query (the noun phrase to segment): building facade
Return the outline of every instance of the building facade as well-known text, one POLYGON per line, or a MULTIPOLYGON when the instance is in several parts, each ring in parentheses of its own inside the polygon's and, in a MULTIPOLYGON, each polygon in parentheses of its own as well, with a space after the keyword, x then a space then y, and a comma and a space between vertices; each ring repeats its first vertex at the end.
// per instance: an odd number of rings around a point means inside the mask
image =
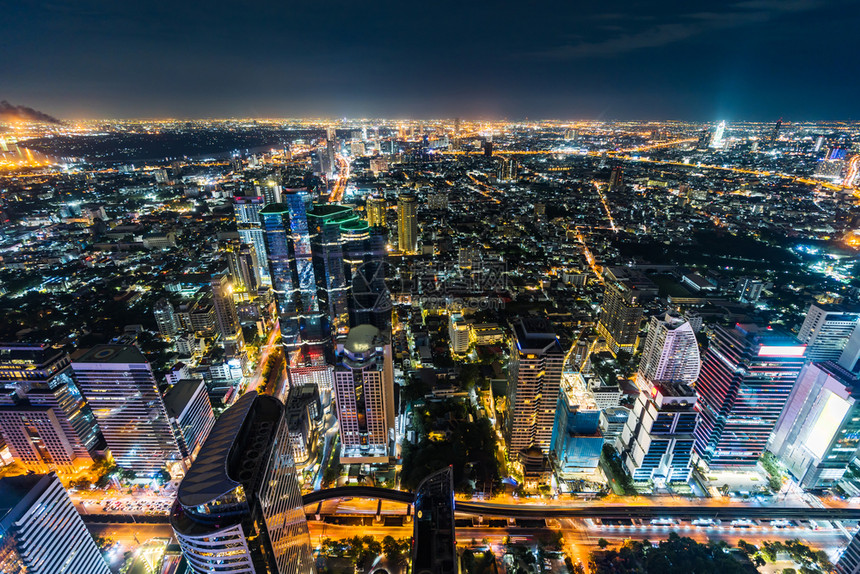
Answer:
POLYGON ((638 371, 638 376, 648 382, 674 382, 691 384, 697 379, 701 366, 700 354, 695 332, 689 322, 668 314, 663 317, 652 317, 643 348, 638 371))
POLYGON ((860 320, 860 310, 839 305, 825 305, 816 302, 809 306, 805 320, 798 333, 798 340, 807 345, 807 358, 812 361, 835 361, 839 359, 852 333, 860 320))
POLYGON ((598 334, 604 338, 613 354, 623 351, 632 353, 636 346, 643 312, 640 302, 640 295, 636 289, 620 281, 606 281, 604 296, 599 315, 597 328, 598 334))
POLYGON ((215 422, 215 417, 204 380, 197 379, 182 379, 170 388, 164 396, 164 402, 167 414, 174 431, 181 454, 183 458, 192 461, 206 440, 215 422))
POLYGON ((418 234, 417 211, 418 202, 415 195, 407 193, 403 193, 398 197, 397 204, 398 240, 398 247, 401 252, 409 254, 417 253, 418 247, 418 234))

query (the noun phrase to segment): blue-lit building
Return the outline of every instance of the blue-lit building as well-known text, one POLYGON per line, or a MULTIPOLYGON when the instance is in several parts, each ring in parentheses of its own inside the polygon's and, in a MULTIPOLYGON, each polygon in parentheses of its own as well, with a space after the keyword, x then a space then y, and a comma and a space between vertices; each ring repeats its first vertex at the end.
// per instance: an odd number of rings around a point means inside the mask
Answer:
POLYGON ((341 227, 345 224, 359 222, 359 217, 349 206, 327 205, 315 205, 307 215, 310 234, 313 261, 320 309, 327 312, 332 331, 344 333, 349 325, 349 313, 348 309, 349 285, 344 263, 343 242, 341 227))
POLYGON ((563 480, 572 480, 591 473, 597 468, 604 441, 603 435, 599 428, 600 418, 600 411, 596 406, 592 397, 588 397, 588 392, 583 386, 575 385, 571 386, 565 381, 559 394, 556 411, 556 417, 551 442, 551 457, 557 476, 563 480))

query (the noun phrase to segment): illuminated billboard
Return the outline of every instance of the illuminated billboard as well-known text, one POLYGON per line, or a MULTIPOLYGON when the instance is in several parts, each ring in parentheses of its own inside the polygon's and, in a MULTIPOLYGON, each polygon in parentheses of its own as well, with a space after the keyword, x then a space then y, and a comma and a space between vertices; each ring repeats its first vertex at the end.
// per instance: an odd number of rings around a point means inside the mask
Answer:
POLYGON ((806 349, 806 345, 780 346, 774 346, 762 345, 759 350, 758 356, 763 357, 803 357, 806 349))
POLYGON ((823 458, 827 449, 850 407, 850 403, 830 391, 826 391, 828 396, 805 440, 805 446, 819 460, 823 458))

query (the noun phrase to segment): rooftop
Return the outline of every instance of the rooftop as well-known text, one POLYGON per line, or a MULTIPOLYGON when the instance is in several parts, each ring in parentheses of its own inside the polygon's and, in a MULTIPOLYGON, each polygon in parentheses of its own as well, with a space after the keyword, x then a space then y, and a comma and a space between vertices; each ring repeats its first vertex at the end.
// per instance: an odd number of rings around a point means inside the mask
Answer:
POLYGON ((174 418, 179 416, 201 385, 204 385, 204 381, 197 379, 183 379, 178 382, 166 392, 163 399, 168 415, 174 418))
POLYGON ((91 349, 78 357, 74 359, 74 363, 108 363, 123 364, 144 363, 148 362, 144 356, 138 348, 132 345, 100 345, 91 349))

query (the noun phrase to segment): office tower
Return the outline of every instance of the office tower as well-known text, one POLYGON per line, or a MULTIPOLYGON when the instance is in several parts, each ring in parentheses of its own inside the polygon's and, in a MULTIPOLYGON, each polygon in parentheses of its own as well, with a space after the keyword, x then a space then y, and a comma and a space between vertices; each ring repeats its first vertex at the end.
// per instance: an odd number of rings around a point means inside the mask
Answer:
POLYGON ((536 318, 519 319, 514 328, 509 369, 507 435, 509 453, 512 458, 532 446, 537 446, 545 454, 549 453, 556 408, 565 356, 560 344, 547 320, 536 318))
POLYGON ((326 147, 325 152, 327 167, 325 174, 328 179, 336 178, 338 170, 336 156, 337 136, 335 128, 327 128, 326 133, 326 147))
POLYGON ((798 340, 807 345, 806 358, 813 361, 838 360, 860 318, 860 310, 840 305, 827 305, 816 302, 810 305, 805 319, 798 333, 798 340))
POLYGON ((860 324, 859 322, 846 343, 838 362, 842 366, 847 370, 855 374, 860 373, 860 324))
POLYGON ((263 286, 271 286, 271 278, 269 273, 268 258, 265 238, 259 213, 265 205, 263 197, 257 196, 249 197, 235 196, 233 200, 233 204, 238 233, 242 243, 253 245, 256 253, 260 280, 263 286))
POLYGON ((780 130, 782 123, 782 117, 776 123, 773 128, 768 139, 768 143, 771 145, 775 144, 778 139, 780 130))
POLYGON ((764 282, 758 279, 747 277, 743 277, 740 281, 738 285, 739 301, 743 303, 752 304, 756 304, 759 300, 764 286, 764 282))
POLYGON ((42 475, 31 474, 0 479, 0 572, 7 574, 110 574, 110 570, 58 477, 54 473, 42 475))
POLYGON ((643 310, 639 303, 642 295, 635 287, 621 281, 607 281, 605 285, 604 296, 600 311, 597 328, 598 334, 606 340, 611 351, 616 354, 620 351, 625 351, 632 354, 636 347, 643 310))
POLYGON ((367 198, 365 207, 367 224, 372 227, 380 226, 385 228, 386 224, 387 201, 380 195, 372 195, 367 198))
POLYGON ((492 157, 493 153, 493 142, 488 140, 483 142, 483 147, 484 157, 488 157, 486 158, 492 157))
POLYGON ((724 143, 724 135, 726 127, 726 121, 722 121, 717 125, 710 143, 710 148, 719 148, 723 147, 724 143))
POLYGON ((319 309, 326 313, 333 333, 345 332, 348 327, 349 317, 348 303, 349 293, 349 285, 346 278, 343 248, 342 226, 359 221, 359 217, 350 207, 339 205, 316 205, 307 213, 307 217, 319 309))
POLYGON ((860 380, 846 369, 831 360, 819 363, 807 363, 799 375, 780 419, 774 430, 768 449, 779 458, 804 489, 819 490, 835 486, 842 477, 860 445, 860 380))
POLYGON ((517 179, 518 171, 518 164, 515 158, 511 157, 502 158, 497 169, 497 179, 504 181, 512 181, 517 179))
POLYGON ((563 378, 556 409, 556 418, 553 429, 551 444, 551 454, 558 478, 565 480, 574 480, 592 474, 597 467, 604 443, 603 435, 599 427, 601 412, 581 376, 577 374, 563 378))
POLYGON ((623 189, 623 169, 619 166, 614 166, 611 171, 609 182, 609 191, 614 192, 619 191, 623 189))
POLYGON ((378 227, 371 228, 359 221, 341 226, 346 277, 350 283, 351 295, 349 302, 350 327, 368 323, 387 333, 391 327, 392 299, 385 281, 387 273, 387 235, 385 229, 378 227))
POLYGON ((213 306, 215 313, 217 331, 220 336, 220 341, 227 357, 232 358, 240 357, 244 351, 244 339, 233 295, 233 288, 226 273, 221 273, 213 276, 210 282, 213 306))
POLYGON ((619 438, 615 448, 622 454, 622 459, 635 482, 653 481, 658 484, 688 481, 692 470, 691 461, 698 415, 695 407, 697 400, 695 392, 685 382, 662 381, 649 383, 640 392, 635 405, 619 438))
POLYGON ((220 416, 190 469, 180 484, 170 519, 171 526, 193 571, 200 574, 215 572, 301 574, 314 572, 312 550, 290 443, 284 406, 277 398, 250 392, 242 396, 220 416))
POLYGON ((819 152, 823 144, 824 138, 824 137, 819 135, 816 139, 816 140, 813 151, 816 153, 819 152))
POLYGON ((835 574, 860 574, 860 532, 856 532, 853 536, 835 565, 835 574))
POLYGON ((470 325, 460 313, 452 313, 449 318, 449 324, 448 328, 451 350, 453 354, 464 354, 469 350, 470 340, 470 325))
POLYGON ((403 193, 398 198, 397 208, 398 226, 398 247, 401 252, 412 254, 417 253, 418 239, 417 208, 417 199, 413 194, 403 193))
POLYGON ((317 346, 325 344, 330 338, 330 328, 327 313, 320 310, 319 305, 305 202, 307 194, 305 190, 285 190, 283 203, 269 205, 259 212, 265 234, 273 289, 277 300, 283 344, 289 349, 294 349, 304 343, 317 346))
POLYGON ((159 333, 163 336, 169 338, 176 336, 181 329, 179 319, 175 312, 174 307, 166 298, 162 298, 157 301, 153 307, 153 311, 159 333))
POLYGON ((316 384, 304 384, 290 388, 285 404, 287 420, 294 462, 298 464, 303 464, 309 461, 316 441, 317 432, 322 423, 323 411, 320 399, 320 390, 316 384))
POLYGON ((763 452, 774 426, 779 418, 805 360, 806 346, 798 343, 794 336, 750 324, 737 324, 733 329, 717 326, 705 356, 700 374, 695 386, 699 399, 700 422, 696 430, 696 452, 710 467, 753 467, 763 452))
POLYGON ((91 465, 96 454, 104 448, 104 442, 94 415, 71 377, 70 358, 63 350, 42 345, 10 344, 0 346, 0 384, 5 388, 0 398, 0 431, 14 459, 28 470, 39 472, 57 471, 62 473, 78 471, 91 465))
POLYGON ((234 240, 227 243, 226 249, 228 266, 232 285, 235 291, 242 292, 256 293, 261 286, 260 265, 254 244, 234 240))
POLYGON ((416 491, 414 506, 413 542, 411 559, 413 572, 417 574, 455 574, 459 572, 455 530, 454 508, 453 472, 450 466, 428 475, 419 485, 416 491))
POLYGON ((348 334, 337 341, 337 361, 334 371, 334 389, 342 447, 340 458, 341 462, 387 462, 394 433, 394 399, 392 350, 388 336, 372 325, 360 325, 350 329, 348 334))
POLYGON ((840 179, 842 175, 845 165, 844 160, 838 159, 825 159, 819 161, 814 172, 813 177, 825 179, 840 179))
POLYGON ((181 459, 177 442, 166 413, 163 401, 149 363, 136 347, 127 345, 100 345, 86 352, 71 362, 74 378, 93 411, 105 440, 118 466, 142 474, 154 474, 169 464, 181 459))
POLYGON ((649 329, 643 348, 638 371, 640 378, 648 382, 658 382, 693 383, 698 376, 701 366, 698 344, 695 332, 690 323, 681 318, 672 316, 668 313, 663 317, 652 317, 649 325, 649 329))
POLYGON ((164 398, 165 408, 176 437, 180 452, 183 458, 193 460, 209 435, 215 423, 215 417, 204 381, 199 379, 184 379, 179 381, 166 392, 164 398))
POLYGON ((711 137, 709 130, 703 130, 700 134, 697 144, 696 150, 707 150, 709 146, 711 137))

